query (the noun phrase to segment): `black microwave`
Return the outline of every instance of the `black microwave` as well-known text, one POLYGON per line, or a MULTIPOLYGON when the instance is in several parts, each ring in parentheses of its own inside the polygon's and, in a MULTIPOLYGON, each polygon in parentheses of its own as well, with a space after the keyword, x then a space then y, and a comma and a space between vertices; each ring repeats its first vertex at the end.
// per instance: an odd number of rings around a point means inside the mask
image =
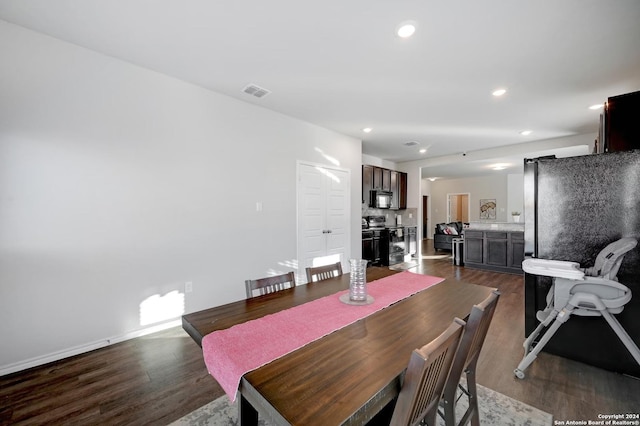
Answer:
POLYGON ((393 193, 389 191, 375 190, 370 190, 370 200, 369 207, 381 209, 390 209, 392 206, 392 201, 393 193))

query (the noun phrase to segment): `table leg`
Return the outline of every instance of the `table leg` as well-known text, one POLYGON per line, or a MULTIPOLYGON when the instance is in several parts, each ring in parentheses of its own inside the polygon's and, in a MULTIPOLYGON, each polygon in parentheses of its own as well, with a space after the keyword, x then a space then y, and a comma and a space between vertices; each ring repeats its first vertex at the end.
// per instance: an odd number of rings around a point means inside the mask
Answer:
POLYGON ((238 415, 239 425, 244 426, 258 426, 258 413, 256 409, 248 402, 242 394, 240 394, 240 398, 239 409, 238 415))

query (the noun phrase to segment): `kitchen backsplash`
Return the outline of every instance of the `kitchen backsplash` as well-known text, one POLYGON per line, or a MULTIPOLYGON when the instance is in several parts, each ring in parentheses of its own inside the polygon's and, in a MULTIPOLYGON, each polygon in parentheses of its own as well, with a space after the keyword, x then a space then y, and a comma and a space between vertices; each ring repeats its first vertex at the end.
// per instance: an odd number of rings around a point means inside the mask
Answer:
POLYGON ((386 218, 385 224, 388 226, 396 226, 396 216, 400 216, 401 225, 406 226, 417 226, 417 208, 410 208, 403 210, 373 209, 375 208, 362 207, 362 217, 369 216, 385 216, 386 218))

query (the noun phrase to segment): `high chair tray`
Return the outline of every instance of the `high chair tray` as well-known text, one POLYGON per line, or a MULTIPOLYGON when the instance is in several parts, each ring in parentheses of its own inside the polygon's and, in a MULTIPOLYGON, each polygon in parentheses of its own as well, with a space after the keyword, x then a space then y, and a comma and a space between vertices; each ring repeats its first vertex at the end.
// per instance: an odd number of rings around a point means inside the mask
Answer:
POLYGON ((578 268, 581 266, 576 262, 562 261, 546 259, 528 258, 523 261, 522 268, 525 272, 536 275, 555 277, 570 279, 580 280, 584 278, 584 272, 578 268))

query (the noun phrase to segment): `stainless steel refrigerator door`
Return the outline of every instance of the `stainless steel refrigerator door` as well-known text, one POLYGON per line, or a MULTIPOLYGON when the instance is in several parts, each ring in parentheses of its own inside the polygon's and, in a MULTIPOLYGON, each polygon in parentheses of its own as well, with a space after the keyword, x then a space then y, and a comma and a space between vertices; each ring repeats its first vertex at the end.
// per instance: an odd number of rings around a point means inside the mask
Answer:
MULTIPOLYGON (((598 253, 608 244, 622 237, 633 237, 640 240, 640 151, 621 152, 556 159, 539 159, 534 168, 534 185, 525 176, 525 194, 534 195, 533 213, 528 213, 527 207, 529 202, 525 198, 525 212, 527 224, 525 228, 526 250, 539 258, 579 262, 583 268, 592 266, 598 253)), ((604 368, 640 377, 640 368, 601 317, 592 318, 572 317, 552 340, 548 351, 560 355, 604 368)), ((627 254, 618 273, 618 280, 631 289, 634 296, 617 318, 636 343, 640 343, 640 279, 640 249, 636 248, 627 254)), ((534 278, 528 274, 525 278, 525 312, 526 334, 531 333, 530 327, 537 321, 530 316, 544 307, 546 291, 550 286, 551 280, 545 277, 534 278)))

